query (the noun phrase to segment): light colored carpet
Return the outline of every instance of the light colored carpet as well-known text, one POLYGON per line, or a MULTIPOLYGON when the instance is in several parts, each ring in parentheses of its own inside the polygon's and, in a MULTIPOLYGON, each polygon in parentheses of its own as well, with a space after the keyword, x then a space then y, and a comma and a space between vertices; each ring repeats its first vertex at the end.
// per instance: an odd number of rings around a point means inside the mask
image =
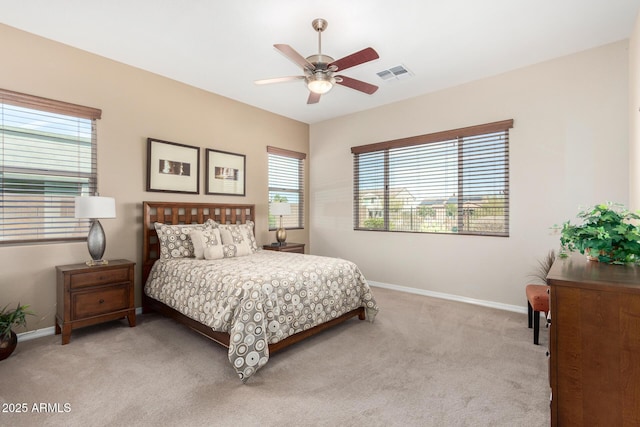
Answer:
POLYGON ((539 346, 532 345, 532 331, 526 327, 526 315, 373 287, 381 311, 373 324, 354 319, 272 356, 268 364, 243 385, 229 364, 225 349, 178 324, 154 314, 140 315, 136 328, 129 328, 124 320, 75 330, 69 345, 61 346, 59 335, 21 342, 12 356, 0 363, 0 401, 5 411, 9 404, 27 403, 28 413, 0 413, 0 425, 25 426, 167 426, 549 426, 549 395, 547 358, 548 330, 542 327, 539 346), (33 404, 48 403, 51 410, 58 404, 60 413, 33 413, 33 404))

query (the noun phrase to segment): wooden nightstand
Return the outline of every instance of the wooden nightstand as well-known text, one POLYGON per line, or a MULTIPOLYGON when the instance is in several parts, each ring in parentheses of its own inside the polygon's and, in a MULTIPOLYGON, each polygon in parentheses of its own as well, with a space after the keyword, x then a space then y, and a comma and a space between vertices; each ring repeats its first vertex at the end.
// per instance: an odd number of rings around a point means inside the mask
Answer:
POLYGON ((124 259, 109 261, 108 265, 90 266, 79 264, 57 266, 57 309, 55 323, 55 335, 62 334, 62 346, 69 343, 72 329, 126 317, 130 327, 134 327, 136 322, 135 313, 134 290, 134 269, 135 263, 124 259))
POLYGON ((282 246, 263 245, 263 250, 267 250, 298 253, 304 254, 305 244, 299 243, 287 243, 282 246))

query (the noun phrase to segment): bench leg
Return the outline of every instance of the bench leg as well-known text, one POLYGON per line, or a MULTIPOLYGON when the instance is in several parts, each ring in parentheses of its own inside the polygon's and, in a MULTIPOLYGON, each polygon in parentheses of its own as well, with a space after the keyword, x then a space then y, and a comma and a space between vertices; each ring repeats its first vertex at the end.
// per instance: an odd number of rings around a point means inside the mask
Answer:
POLYGON ((532 328, 533 310, 531 305, 528 301, 528 328, 532 328))
POLYGON ((535 311, 533 312, 534 318, 533 317, 534 326, 533 330, 534 328, 533 334, 534 332, 533 343, 536 345, 540 344, 539 343, 539 329, 540 317, 540 313, 539 311, 535 311))

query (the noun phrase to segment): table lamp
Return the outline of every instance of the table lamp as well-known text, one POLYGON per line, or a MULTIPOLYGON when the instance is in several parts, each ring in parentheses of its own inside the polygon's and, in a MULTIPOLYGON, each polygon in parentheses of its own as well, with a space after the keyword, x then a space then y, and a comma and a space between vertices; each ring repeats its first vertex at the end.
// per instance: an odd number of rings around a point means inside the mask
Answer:
POLYGON ((87 238, 87 246, 92 259, 86 262, 87 266, 102 265, 108 264, 108 261, 102 259, 106 246, 106 238, 102 227, 98 219, 101 218, 116 218, 115 199, 110 197, 92 196, 86 196, 84 197, 75 197, 75 218, 86 218, 91 219, 91 226, 87 238))
POLYGON ((275 216, 280 215, 280 226, 276 233, 276 238, 278 242, 281 246, 285 244, 286 238, 286 231, 283 226, 283 222, 282 215, 291 215, 291 207, 290 203, 284 202, 272 202, 270 208, 270 213, 275 216))

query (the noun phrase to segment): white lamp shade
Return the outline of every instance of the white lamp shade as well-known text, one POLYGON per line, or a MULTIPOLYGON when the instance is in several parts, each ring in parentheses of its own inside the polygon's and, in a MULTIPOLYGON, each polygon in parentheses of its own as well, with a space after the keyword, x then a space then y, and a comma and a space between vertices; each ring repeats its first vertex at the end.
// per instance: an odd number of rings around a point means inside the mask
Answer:
POLYGON ((75 197, 75 218, 88 218, 92 219, 99 218, 116 218, 115 199, 111 197, 91 196, 86 197, 75 197))
POLYGON ((272 202, 270 206, 270 213, 273 215, 290 215, 291 213, 291 207, 289 203, 283 202, 272 202))

